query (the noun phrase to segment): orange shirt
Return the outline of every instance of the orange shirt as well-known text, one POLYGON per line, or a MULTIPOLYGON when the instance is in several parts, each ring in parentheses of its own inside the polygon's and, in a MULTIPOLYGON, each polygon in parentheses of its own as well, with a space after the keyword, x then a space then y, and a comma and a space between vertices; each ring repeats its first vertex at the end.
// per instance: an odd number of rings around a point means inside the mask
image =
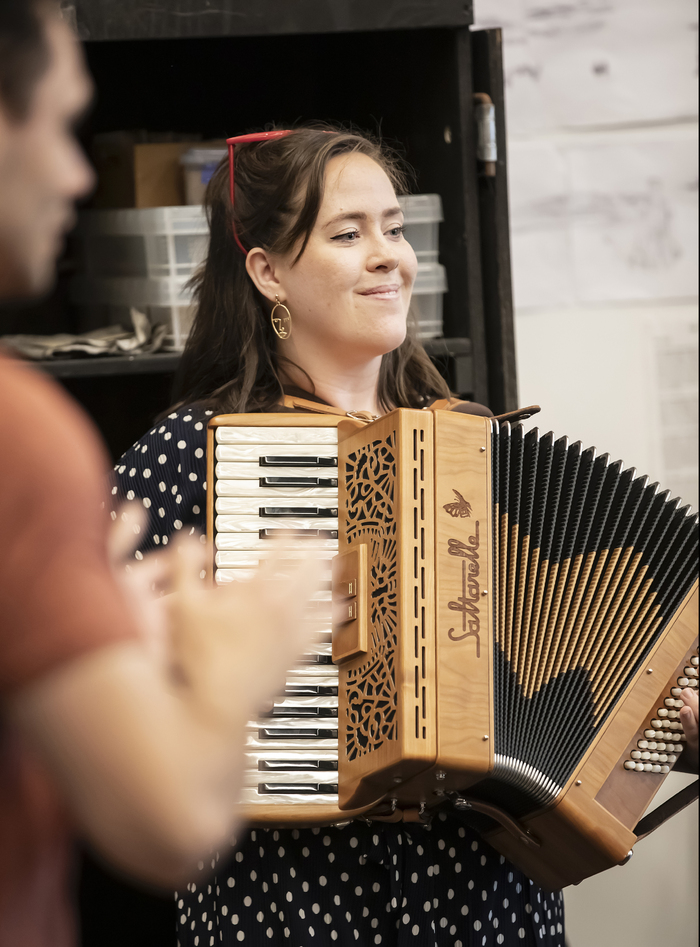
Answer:
MULTIPOLYGON (((60 666, 96 648, 135 636, 137 631, 110 573, 106 549, 109 520, 107 513, 107 460, 99 440, 88 420, 57 384, 22 363, 0 354, 0 645, 0 708, 18 691, 60 666)), ((0 709, 0 944, 6 947, 72 947, 76 942, 76 926, 71 902, 72 832, 70 818, 45 766, 0 709)))

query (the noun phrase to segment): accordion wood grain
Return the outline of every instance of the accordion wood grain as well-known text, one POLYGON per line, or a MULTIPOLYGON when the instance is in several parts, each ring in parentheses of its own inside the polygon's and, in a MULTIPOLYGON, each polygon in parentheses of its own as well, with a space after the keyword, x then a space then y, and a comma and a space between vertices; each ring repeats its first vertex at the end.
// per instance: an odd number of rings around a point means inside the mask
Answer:
POLYGON ((425 811, 450 799, 466 809, 470 800, 493 803, 515 820, 516 830, 483 829, 489 842, 544 887, 563 887, 620 862, 634 845, 634 829, 676 758, 683 739, 670 691, 687 670, 697 686, 697 581, 694 577, 698 521, 654 485, 580 445, 463 414, 401 409, 369 424, 326 415, 248 415, 219 417, 210 423, 208 531, 216 539, 216 431, 217 427, 337 427, 339 556, 334 565, 334 657, 337 667, 337 797, 317 796, 312 803, 285 794, 250 805, 249 816, 257 824, 322 824, 364 815, 425 811), (635 749, 656 732, 663 755, 635 749))

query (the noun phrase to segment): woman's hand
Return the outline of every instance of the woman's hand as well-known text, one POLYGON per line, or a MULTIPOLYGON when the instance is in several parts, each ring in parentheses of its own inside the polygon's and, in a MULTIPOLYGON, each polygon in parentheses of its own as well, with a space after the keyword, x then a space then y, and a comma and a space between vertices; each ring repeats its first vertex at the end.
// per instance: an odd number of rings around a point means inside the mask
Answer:
POLYGON ((686 766, 690 772, 698 772, 698 761, 699 727, 698 723, 699 711, 699 700, 697 691, 690 688, 684 688, 680 696, 685 705, 680 711, 680 716, 687 742, 684 754, 686 766))

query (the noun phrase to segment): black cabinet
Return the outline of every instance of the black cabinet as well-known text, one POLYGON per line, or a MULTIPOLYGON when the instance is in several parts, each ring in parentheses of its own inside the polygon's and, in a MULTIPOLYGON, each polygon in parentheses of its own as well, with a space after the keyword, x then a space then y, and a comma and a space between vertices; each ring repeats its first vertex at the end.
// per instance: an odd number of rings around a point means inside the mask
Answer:
MULTIPOLYGON (((502 412, 517 406, 510 276, 505 141, 500 30, 471 32, 472 4, 450 0, 395 0, 381 4, 368 0, 256 0, 176 0, 150 5, 138 0, 76 0, 75 19, 96 85, 96 102, 84 135, 125 128, 200 133, 206 138, 225 137, 276 122, 287 124, 312 118, 339 121, 377 132, 400 148, 416 171, 415 191, 441 194, 445 219, 440 229, 440 259, 447 269, 448 291, 444 298, 445 341, 432 345, 438 364, 455 390, 502 412), (488 93, 495 103, 498 155, 494 176, 487 176, 477 156, 473 92, 488 93)), ((123 362, 123 370, 98 360, 90 368, 78 362, 72 379, 70 363, 53 369, 97 420, 115 457, 141 434, 149 420, 168 406, 173 357, 149 363, 123 362)), ((52 324, 51 332, 71 328, 68 314, 65 325, 52 324)))

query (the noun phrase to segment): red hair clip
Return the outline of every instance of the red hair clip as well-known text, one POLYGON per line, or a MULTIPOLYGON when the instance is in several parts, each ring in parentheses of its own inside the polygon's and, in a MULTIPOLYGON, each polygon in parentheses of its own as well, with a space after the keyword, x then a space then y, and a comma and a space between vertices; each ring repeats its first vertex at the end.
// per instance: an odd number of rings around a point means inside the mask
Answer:
POLYGON ((233 214, 235 190, 234 185, 234 148, 235 144, 254 142, 276 139, 292 134, 292 130, 273 130, 273 131, 253 133, 237 136, 227 139, 229 163, 230 189, 233 233, 234 238, 238 246, 246 257, 248 252, 242 244, 236 231, 235 222, 233 214))

